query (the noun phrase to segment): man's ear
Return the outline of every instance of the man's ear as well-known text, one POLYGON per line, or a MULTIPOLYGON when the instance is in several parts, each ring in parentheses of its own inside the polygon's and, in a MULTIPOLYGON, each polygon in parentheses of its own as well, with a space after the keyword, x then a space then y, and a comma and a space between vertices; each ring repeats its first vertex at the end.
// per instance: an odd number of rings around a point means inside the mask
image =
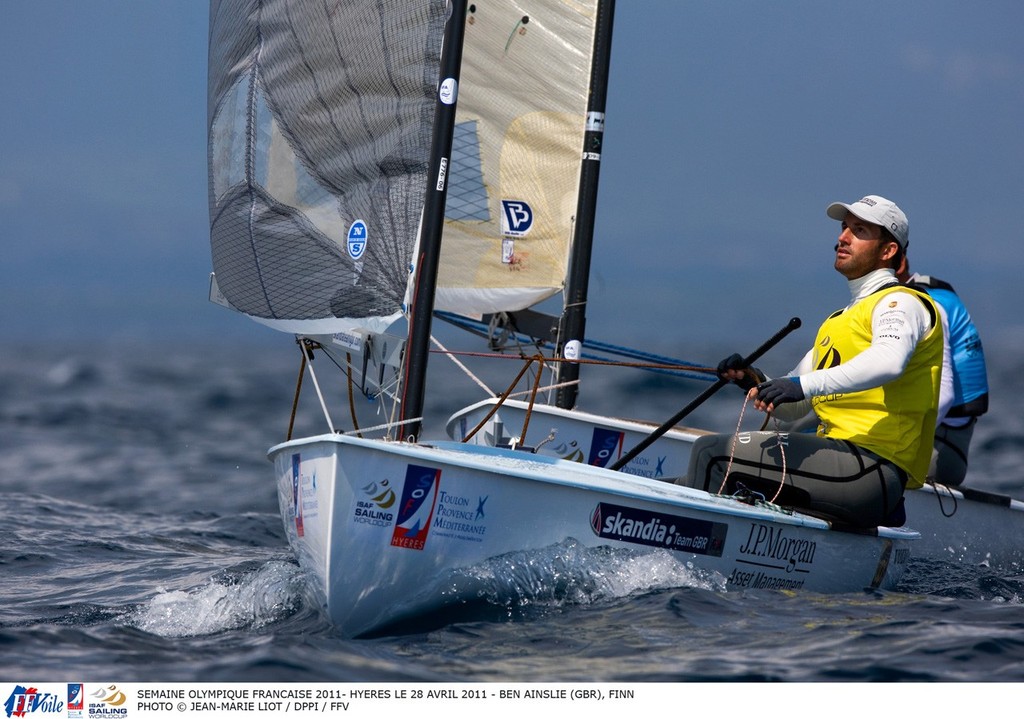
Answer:
POLYGON ((883 251, 882 256, 883 260, 888 261, 892 260, 895 256, 898 250, 898 243, 894 241, 890 241, 886 243, 886 247, 883 251))

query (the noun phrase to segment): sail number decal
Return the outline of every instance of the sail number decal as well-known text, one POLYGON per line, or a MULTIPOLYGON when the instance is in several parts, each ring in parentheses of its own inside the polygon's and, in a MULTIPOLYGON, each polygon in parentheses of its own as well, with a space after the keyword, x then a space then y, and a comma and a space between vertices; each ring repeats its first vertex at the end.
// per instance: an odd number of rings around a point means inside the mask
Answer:
POLYGON ((347 237, 347 249, 350 256, 353 260, 359 260, 363 255, 365 251, 368 239, 368 234, 367 227, 364 221, 357 219, 352 224, 349 229, 347 237))
POLYGON ((602 502, 595 507, 591 517, 591 526, 596 535, 603 538, 711 556, 722 556, 728 529, 725 523, 690 518, 602 502))
POLYGON ((532 226, 534 217, 532 209, 528 203, 518 200, 502 200, 502 225, 501 230, 503 235, 515 237, 522 237, 528 234, 532 226))

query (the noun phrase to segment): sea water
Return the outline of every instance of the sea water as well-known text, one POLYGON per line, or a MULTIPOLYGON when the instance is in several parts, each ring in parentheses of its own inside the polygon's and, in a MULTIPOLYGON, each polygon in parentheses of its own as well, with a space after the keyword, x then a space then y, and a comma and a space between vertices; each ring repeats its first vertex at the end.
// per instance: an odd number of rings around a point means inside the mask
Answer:
MULTIPOLYGON (((285 438, 299 360, 287 339, 277 348, 96 346, 58 357, 36 348, 14 348, 0 359, 0 638, 0 675, 11 681, 232 682, 667 682, 722 681, 847 682, 880 681, 1016 682, 1024 679, 1024 575, 1017 569, 914 560, 897 590, 834 594, 726 590, 720 577, 703 575, 665 555, 631 561, 568 544, 473 570, 493 603, 488 612, 451 617, 449 624, 367 641, 342 639, 318 609, 285 541, 267 448, 285 438)), ((969 480, 976 487, 1024 496, 1024 423, 1010 400, 1024 381, 1015 352, 990 353, 993 408, 976 429, 969 480)), ((613 377, 588 384, 580 399, 590 409, 621 414, 625 406, 652 421, 665 420, 707 386, 693 383, 613 377)), ((731 430, 741 406, 740 393, 728 386, 685 422, 720 430, 731 430)))

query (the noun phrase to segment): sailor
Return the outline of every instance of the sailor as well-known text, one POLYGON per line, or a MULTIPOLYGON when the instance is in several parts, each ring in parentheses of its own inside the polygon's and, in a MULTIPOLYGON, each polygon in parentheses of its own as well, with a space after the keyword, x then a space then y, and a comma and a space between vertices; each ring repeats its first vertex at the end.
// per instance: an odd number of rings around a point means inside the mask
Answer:
POLYGON ((719 364, 718 375, 746 389, 754 407, 786 421, 795 421, 813 409, 819 423, 815 434, 766 431, 700 437, 694 444, 687 476, 677 481, 710 492, 764 497, 852 528, 902 525, 905 520, 902 499, 904 489, 923 486, 930 459, 938 413, 943 345, 942 327, 936 304, 927 294, 900 285, 894 273, 908 247, 909 225, 905 214, 894 202, 875 194, 849 204, 836 202, 827 206, 826 215, 842 223, 835 250, 834 268, 847 278, 852 301, 823 321, 812 348, 787 376, 770 380, 758 368, 746 367, 737 353, 719 364))
POLYGON ((950 284, 937 278, 910 272, 909 261, 905 255, 897 271, 897 277, 901 283, 929 294, 936 303, 942 317, 945 331, 947 355, 943 362, 949 365, 952 384, 950 406, 944 413, 941 401, 932 455, 927 476, 928 481, 953 486, 961 485, 967 472, 969 447, 976 422, 988 409, 988 390, 986 365, 983 348, 978 331, 965 305, 950 284))

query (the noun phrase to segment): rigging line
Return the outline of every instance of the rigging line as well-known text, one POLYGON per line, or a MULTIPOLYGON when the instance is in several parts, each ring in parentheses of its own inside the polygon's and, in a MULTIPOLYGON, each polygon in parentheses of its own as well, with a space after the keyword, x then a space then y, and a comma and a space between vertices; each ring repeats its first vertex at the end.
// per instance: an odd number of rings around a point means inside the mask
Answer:
POLYGON ((290 441, 292 438, 297 409, 307 360, 305 351, 300 347, 302 358, 297 379, 295 394, 293 401, 286 439, 290 441))
MULTIPOLYGON (((636 368, 661 369, 696 372, 704 374, 716 373, 715 369, 704 366, 665 364, 622 362, 610 360, 590 359, 583 358, 573 359, 561 357, 546 357, 544 362, 572 362, 576 363, 603 366, 616 366, 636 368)), ((444 350, 443 353, 471 357, 483 357, 509 360, 524 359, 526 355, 520 356, 514 356, 483 352, 444 350)), ((435 353, 442 353, 442 350, 430 350, 435 353)))
MULTIPOLYGON (((346 351, 345 360, 345 366, 342 366, 330 352, 324 351, 323 355, 341 372, 346 375, 350 415, 354 429, 347 433, 358 433, 360 429, 354 401, 354 379, 353 375, 356 370, 351 360, 351 354, 346 351)), ((370 399, 375 399, 382 396, 386 396, 394 399, 395 395, 389 393, 385 387, 380 386, 380 391, 375 395, 365 395, 370 399)), ((310 356, 314 348, 323 349, 321 345, 308 339, 296 341, 300 343, 304 342, 309 345, 310 356)), ((391 384, 396 384, 397 380, 392 380, 391 384)), ((293 419, 295 410, 293 406, 293 419)), ((300 368, 300 374, 304 371, 300 368)), ((303 357, 305 358, 305 351, 303 357)), ((299 383, 301 384, 301 377, 299 383)))
MULTIPOLYGON (((390 412, 391 419, 389 421, 392 425, 397 426, 403 424, 409 424, 410 422, 399 422, 393 418, 398 410, 398 389, 400 380, 397 374, 386 384, 376 384, 379 390, 374 394, 363 393, 368 399, 373 400, 385 398, 391 401, 392 405, 390 412)), ((350 382, 350 411, 352 415, 354 428, 351 432, 359 431, 354 405, 354 397, 351 392, 351 388, 354 384, 352 374, 357 371, 351 361, 350 353, 346 353, 346 368, 342 366, 330 353, 325 351, 324 355, 340 371, 348 374, 350 382)), ((380 415, 380 408, 385 403, 381 402, 377 409, 380 415)))
POLYGON ((447 355, 452 362, 458 367, 472 380, 490 396, 494 396, 496 394, 467 367, 435 337, 431 335, 431 341, 440 348, 441 352, 447 355))
MULTIPOLYGON (((692 361, 678 359, 591 338, 587 338, 583 340, 583 348, 608 353, 662 361, 667 364, 685 365, 690 364, 704 367, 692 361)), ((484 326, 481 322, 475 321, 456 314, 442 311, 434 312, 441 319, 475 335, 487 339, 489 332, 493 333, 494 327, 493 320, 486 333, 483 329, 476 329, 484 326)), ((523 333, 505 328, 506 334, 515 337, 518 344, 524 344, 523 333)), ((531 344, 541 343, 544 347, 552 349, 556 343, 531 337, 531 344)))
POLYGON ((938 483, 934 479, 930 480, 926 480, 927 484, 931 485, 935 493, 941 514, 946 517, 952 517, 956 512, 958 508, 958 501, 951 488, 946 485, 938 483), (948 513, 940 489, 946 492, 952 501, 952 509, 948 513))
MULTIPOLYGON (((328 429, 330 432, 334 432, 334 425, 329 413, 325 400, 314 370, 312 362, 307 362, 306 366, 310 374, 312 380, 324 414, 328 424, 328 429)), ((312 348, 310 345, 308 349, 311 354, 312 352, 312 348)))
POLYGON ((357 432, 369 432, 381 430, 390 430, 397 425, 411 424, 411 423, 424 420, 422 416, 418 418, 414 418, 392 422, 391 421, 359 430, 352 430, 344 432, 336 432, 337 434, 346 435, 346 436, 354 434, 357 432))
MULTIPOLYGON (((701 381, 714 381, 711 377, 699 373, 710 373, 713 369, 691 361, 678 359, 590 339, 585 339, 583 343, 584 351, 581 357, 595 360, 600 358, 593 352, 659 361, 667 365, 667 370, 653 366, 635 365, 641 369, 701 381), (686 368, 690 366, 697 368, 691 372, 676 367, 686 368)), ((476 328, 481 327, 482 323, 466 319, 454 314, 441 311, 436 311, 435 316, 473 335, 489 341, 493 340, 493 322, 486 332, 476 328)), ((529 338, 533 342, 527 342, 520 333, 506 329, 502 336, 514 338, 515 343, 514 348, 522 352, 523 347, 530 345, 539 350, 544 349, 555 351, 556 343, 535 338, 529 338)), ((514 347, 497 346, 495 350, 501 352, 514 347)))
POLYGON ((529 424, 532 414, 534 405, 536 401, 536 397, 541 380, 543 376, 544 364, 544 359, 541 355, 538 360, 540 365, 536 373, 536 377, 527 408, 525 413, 522 431, 520 435, 520 446, 525 444, 529 424))
MULTIPOLYGON (((574 385, 580 384, 581 380, 576 379, 564 382, 547 385, 538 389, 538 390, 546 393, 552 390, 574 385)), ((512 393, 508 395, 509 398, 518 397, 533 393, 533 389, 512 393)))
POLYGON ((345 372, 347 379, 347 391, 349 403, 350 415, 353 425, 354 431, 357 432, 357 436, 362 437, 362 435, 359 431, 359 424, 354 401, 354 385, 352 373, 351 353, 346 352, 346 365, 345 372))
MULTIPOLYGON (((495 332, 497 328, 498 315, 494 315, 488 327, 488 339, 490 348, 498 350, 504 350, 506 340, 510 338, 514 344, 512 348, 518 352, 520 359, 526 359, 531 356, 527 352, 528 348, 538 356, 543 357, 543 351, 546 346, 553 351, 554 346, 538 338, 525 336, 506 325, 502 327, 503 333, 498 339, 499 344, 495 344, 495 332), (527 338, 533 342, 526 342, 527 338)), ((543 363, 538 371, 538 375, 543 374, 544 368, 543 363)), ((555 374, 553 367, 548 369, 554 379, 555 374)), ((539 375, 536 382, 540 381, 539 375)))
POLYGON ((745 396, 740 412, 735 431, 734 431, 730 448, 729 458, 723 478, 717 493, 719 495, 723 494, 728 478, 732 468, 735 450, 737 444, 743 418, 748 401, 747 397, 745 396))
MULTIPOLYGON (((730 448, 729 461, 720 486, 718 490, 718 494, 722 494, 725 488, 733 463, 734 455, 740 432, 743 418, 749 399, 748 395, 744 395, 744 400, 742 405, 730 448)), ((780 495, 785 482, 786 472, 786 456, 778 421, 774 416, 772 418, 775 422, 775 430, 776 440, 779 446, 782 460, 781 475, 778 487, 775 494, 769 502, 770 504, 774 504, 780 495)))
POLYGON ((662 360, 668 363, 686 364, 687 362, 658 354, 614 344, 593 339, 584 339, 584 346, 596 350, 605 351, 611 353, 662 360))
POLYGON ((514 388, 536 358, 528 358, 519 372, 505 392, 499 398, 495 404, 472 430, 463 437, 462 442, 466 443, 483 427, 498 410, 511 393, 514 388))
MULTIPOLYGON (((401 378, 397 373, 385 388, 382 384, 379 388, 380 390, 376 397, 385 397, 389 400, 390 409, 384 408, 384 402, 381 403, 381 407, 385 409, 385 416, 387 416, 387 426, 397 429, 399 427, 406 424, 411 424, 413 420, 400 421, 399 414, 402 401, 400 396, 401 378)), ((413 436, 408 440, 415 443, 415 437, 413 436)), ((388 433, 387 439, 396 439, 388 433)))

